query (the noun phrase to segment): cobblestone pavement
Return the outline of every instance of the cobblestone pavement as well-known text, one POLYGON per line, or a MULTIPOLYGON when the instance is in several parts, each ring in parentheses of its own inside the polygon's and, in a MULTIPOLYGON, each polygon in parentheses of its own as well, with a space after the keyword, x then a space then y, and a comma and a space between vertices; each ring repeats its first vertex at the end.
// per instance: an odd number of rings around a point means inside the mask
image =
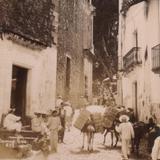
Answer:
MULTIPOLYGON (((73 127, 70 132, 68 132, 66 131, 64 140, 65 144, 59 144, 58 149, 58 153, 51 155, 50 155, 46 158, 41 155, 38 156, 40 157, 33 158, 39 160, 42 158, 43 160, 43 158, 47 160, 84 160, 121 160, 121 159, 120 141, 117 147, 118 148, 111 148, 110 146, 111 140, 110 142, 110 137, 109 133, 107 137, 106 144, 104 145, 102 144, 103 140, 103 135, 101 134, 100 133, 95 135, 94 147, 94 151, 92 153, 88 153, 86 149, 86 147, 83 151, 81 148, 82 142, 82 135, 80 132, 80 131, 73 127)), ((134 158, 132 155, 130 159, 131 160, 135 160, 138 158, 134 158)), ((146 158, 139 158, 139 160, 146 160, 146 158)))
MULTIPOLYGON (((59 144, 58 147, 58 153, 53 154, 46 157, 40 152, 33 155, 32 157, 23 160, 121 160, 121 153, 120 146, 120 142, 118 143, 118 147, 116 148, 111 148, 110 145, 110 135, 108 134, 105 146, 102 144, 103 140, 103 135, 101 134, 96 134, 95 137, 94 146, 94 150, 92 153, 88 153, 86 149, 86 148, 83 150, 81 150, 82 140, 82 135, 79 130, 78 130, 75 128, 73 126, 70 132, 66 131, 64 140, 65 144, 59 144)), ((137 160, 137 158, 133 158, 133 156, 131 156, 130 160, 137 160)), ((142 158, 138 160, 148 160, 145 158, 142 159, 142 158)))
MULTIPOLYGON (((117 148, 111 148, 110 145, 110 135, 108 135, 106 144, 105 147, 102 143, 103 141, 103 137, 101 134, 97 134, 95 137, 94 150, 92 153, 88 153, 86 149, 82 150, 81 149, 82 140, 82 136, 78 130, 74 129, 72 129, 71 132, 66 132, 65 139, 65 144, 59 144, 58 151, 58 153, 50 155, 47 157, 45 157, 41 154, 39 154, 34 157, 31 158, 34 160, 121 160, 121 156, 120 143, 119 143, 117 148)), ((133 158, 133 156, 129 159, 131 160, 135 160, 138 158, 133 158)), ((139 158, 139 160, 146 160, 146 158, 139 158)))

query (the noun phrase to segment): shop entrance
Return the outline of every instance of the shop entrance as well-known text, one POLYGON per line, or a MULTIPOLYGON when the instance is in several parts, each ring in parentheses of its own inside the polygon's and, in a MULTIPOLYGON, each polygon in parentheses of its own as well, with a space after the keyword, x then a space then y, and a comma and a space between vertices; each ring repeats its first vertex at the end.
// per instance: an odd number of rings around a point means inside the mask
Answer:
POLYGON ((24 68, 17 66, 13 65, 12 70, 12 81, 11 98, 11 106, 14 106, 16 109, 15 114, 19 116, 24 117, 26 116, 26 92, 27 76, 28 70, 24 68))

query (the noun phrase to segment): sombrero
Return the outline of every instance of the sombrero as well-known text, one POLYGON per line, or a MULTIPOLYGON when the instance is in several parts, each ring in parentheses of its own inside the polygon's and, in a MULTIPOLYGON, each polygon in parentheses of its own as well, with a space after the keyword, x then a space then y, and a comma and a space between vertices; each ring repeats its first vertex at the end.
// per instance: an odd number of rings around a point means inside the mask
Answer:
POLYGON ((66 106, 70 106, 71 104, 71 103, 67 101, 68 102, 64 102, 65 107, 66 106))
POLYGON ((129 121, 129 117, 126 115, 121 115, 119 119, 121 123, 123 120, 129 121))
POLYGON ((62 96, 60 95, 59 94, 58 98, 62 99, 62 96))
POLYGON ((160 124, 156 124, 157 127, 160 128, 160 124))
POLYGON ((9 108, 8 113, 13 112, 17 109, 15 108, 9 108))
POLYGON ((34 114, 36 114, 47 115, 47 111, 39 110, 35 111, 34 114))
POLYGON ((54 109, 53 111, 52 109, 52 114, 57 114, 58 112, 58 111, 54 109))
POLYGON ((130 111, 134 111, 133 108, 126 108, 130 111))

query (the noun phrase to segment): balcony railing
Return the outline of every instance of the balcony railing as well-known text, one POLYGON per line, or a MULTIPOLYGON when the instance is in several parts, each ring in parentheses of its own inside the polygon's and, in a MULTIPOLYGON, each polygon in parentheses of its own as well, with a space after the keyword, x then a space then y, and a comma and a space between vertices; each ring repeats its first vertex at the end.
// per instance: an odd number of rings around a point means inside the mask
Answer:
POLYGON ((152 48, 152 70, 155 71, 160 70, 160 44, 152 48))
POLYGON ((133 47, 123 58, 123 68, 126 70, 130 68, 130 67, 134 67, 136 65, 141 63, 141 60, 139 56, 139 52, 140 48, 138 47, 133 47))
POLYGON ((148 1, 146 0, 123 0, 121 13, 124 15, 125 15, 127 11, 131 6, 141 2, 144 1, 148 1))

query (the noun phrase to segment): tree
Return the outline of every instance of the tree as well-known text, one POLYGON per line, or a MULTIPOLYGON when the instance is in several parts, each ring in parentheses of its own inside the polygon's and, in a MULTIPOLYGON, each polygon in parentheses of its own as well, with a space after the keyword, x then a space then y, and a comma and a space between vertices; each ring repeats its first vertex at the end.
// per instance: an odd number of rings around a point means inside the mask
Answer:
MULTIPOLYGON (((94 19, 94 37, 95 55, 96 55, 94 68, 93 69, 94 73, 93 74, 93 80, 100 80, 101 82, 107 77, 109 77, 111 82, 113 75, 117 72, 118 66, 118 53, 117 55, 118 49, 118 41, 117 37, 118 33, 118 0, 93 0, 92 2, 93 4, 96 8, 96 15, 94 19)), ((109 89, 111 96, 112 97, 113 97, 112 93, 113 92, 109 89)))
POLYGON ((118 64, 118 58, 117 53, 118 43, 117 39, 118 31, 118 0, 93 0, 93 5, 95 5, 96 9, 96 15, 94 21, 94 44, 95 48, 96 60, 100 64, 97 70, 96 65, 94 68, 94 79, 98 78, 103 79, 105 74, 105 77, 113 78, 111 77, 117 72, 118 64))

